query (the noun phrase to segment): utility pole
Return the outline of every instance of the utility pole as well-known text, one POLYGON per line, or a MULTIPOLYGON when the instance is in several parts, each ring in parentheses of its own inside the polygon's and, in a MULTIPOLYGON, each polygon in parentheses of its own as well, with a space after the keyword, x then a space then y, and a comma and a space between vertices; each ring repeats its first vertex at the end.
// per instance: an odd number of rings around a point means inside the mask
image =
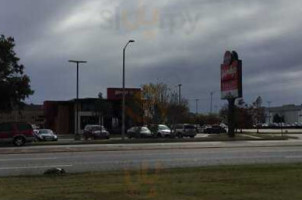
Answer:
POLYGON ((272 102, 271 101, 267 101, 268 105, 268 115, 269 113, 268 120, 269 118, 268 122, 269 120, 268 126, 271 122, 271 118, 270 111, 270 106, 272 102))
POLYGON ((74 63, 76 63, 77 70, 77 74, 76 89, 76 103, 75 101, 76 109, 76 119, 75 128, 74 139, 79 141, 80 137, 78 130, 78 114, 79 110, 78 106, 79 92, 79 64, 83 63, 87 63, 87 61, 71 60, 69 60, 69 62, 74 63))
POLYGON ((210 105, 210 115, 212 112, 212 108, 213 100, 213 96, 214 92, 210 92, 210 98, 211 96, 210 105))
POLYGON ((181 90, 182 84, 180 84, 178 85, 179 89, 179 104, 181 104, 181 90))
POLYGON ((199 99, 195 99, 196 103, 196 116, 198 113, 198 103, 199 99))

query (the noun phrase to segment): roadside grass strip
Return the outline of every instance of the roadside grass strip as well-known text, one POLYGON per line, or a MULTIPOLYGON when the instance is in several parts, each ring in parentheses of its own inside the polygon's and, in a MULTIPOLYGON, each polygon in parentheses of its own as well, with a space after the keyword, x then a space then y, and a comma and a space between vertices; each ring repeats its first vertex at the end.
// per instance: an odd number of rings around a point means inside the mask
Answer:
POLYGON ((55 199, 66 200, 97 200, 101 199, 112 200, 135 200, 148 199, 181 200, 198 200, 202 199, 217 200, 269 200, 273 199, 280 200, 288 199, 295 200, 302 200, 302 164, 243 165, 233 166, 221 166, 194 168, 164 169, 159 165, 154 169, 150 169, 147 164, 143 164, 140 170, 129 170, 93 173, 73 174, 47 176, 43 175, 39 176, 7 177, 0 178, 0 199, 11 200, 51 200, 55 199))

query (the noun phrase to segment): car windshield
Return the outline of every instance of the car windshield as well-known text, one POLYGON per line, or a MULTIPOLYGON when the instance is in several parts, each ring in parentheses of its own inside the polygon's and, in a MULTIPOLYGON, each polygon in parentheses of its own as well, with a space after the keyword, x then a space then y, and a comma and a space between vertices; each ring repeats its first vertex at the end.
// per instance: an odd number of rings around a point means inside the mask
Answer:
POLYGON ((141 127, 141 129, 140 127, 141 131, 149 131, 149 129, 145 127, 141 127))
POLYGON ((101 127, 99 126, 95 126, 91 127, 91 129, 92 131, 101 130, 101 127))
POLYGON ((158 128, 160 130, 169 130, 169 127, 165 125, 159 125, 158 128))
POLYGON ((104 127, 99 125, 94 125, 96 126, 92 126, 86 127, 86 130, 95 131, 100 130, 104 130, 104 127))
POLYGON ((39 134, 51 134, 53 132, 51 130, 41 129, 43 130, 39 130, 39 134))
POLYGON ((185 128, 188 129, 195 129, 195 126, 191 125, 185 125, 185 128))

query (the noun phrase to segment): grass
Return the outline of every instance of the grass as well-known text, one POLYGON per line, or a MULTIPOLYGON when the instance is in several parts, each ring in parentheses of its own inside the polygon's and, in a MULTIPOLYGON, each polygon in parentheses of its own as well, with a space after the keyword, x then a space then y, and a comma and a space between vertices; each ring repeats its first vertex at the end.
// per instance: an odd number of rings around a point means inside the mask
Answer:
POLYGON ((51 200, 55 199, 66 200, 95 200, 99 199, 114 200, 149 200, 153 199, 176 200, 200 200, 204 199, 211 200, 263 200, 274 199, 279 200, 283 199, 302 200, 302 164, 275 164, 273 165, 255 165, 225 166, 194 168, 178 169, 162 169, 159 167, 155 170, 148 170, 147 166, 137 171, 100 172, 98 173, 73 174, 61 176, 39 176, 17 177, 10 177, 0 178, 0 199, 11 200, 51 200))

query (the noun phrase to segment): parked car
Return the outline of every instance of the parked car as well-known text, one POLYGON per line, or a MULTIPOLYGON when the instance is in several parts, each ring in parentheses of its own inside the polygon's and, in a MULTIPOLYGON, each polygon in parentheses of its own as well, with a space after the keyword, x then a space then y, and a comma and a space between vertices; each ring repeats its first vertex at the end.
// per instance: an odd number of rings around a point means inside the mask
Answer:
POLYGON ((51 130, 49 129, 39 129, 38 131, 34 132, 34 134, 35 136, 38 141, 56 141, 58 140, 58 136, 51 130))
POLYGON ((12 143, 16 146, 22 146, 27 142, 31 142, 35 140, 33 129, 31 125, 27 123, 19 122, 10 122, 6 123, 0 123, 0 142, 11 143, 12 143))
POLYGON ((170 128, 166 125, 162 124, 157 124, 159 125, 150 125, 149 128, 153 134, 157 137, 161 138, 162 137, 172 137, 170 138, 174 137, 174 135, 170 128))
POLYGON ((226 124, 222 123, 220 123, 219 126, 225 129, 228 129, 228 126, 226 124))
POLYGON ((227 132, 226 129, 218 125, 213 125, 213 126, 205 128, 204 131, 204 133, 210 133, 208 134, 215 133, 225 133, 227 132))
POLYGON ((104 126, 98 125, 86 125, 84 129, 84 131, 83 136, 85 140, 92 139, 109 139, 110 137, 110 133, 106 130, 104 126))
POLYGON ((127 134, 128 138, 141 138, 150 137, 154 137, 154 135, 147 127, 143 126, 135 126, 137 127, 133 127, 127 130, 127 134))
POLYGON ((198 124, 193 125, 195 126, 197 133, 202 133, 203 132, 203 128, 198 124))
POLYGON ((196 127, 194 125, 188 124, 177 124, 176 126, 175 124, 174 131, 175 135, 180 138, 185 137, 189 137, 194 138, 196 136, 197 132, 196 127))

